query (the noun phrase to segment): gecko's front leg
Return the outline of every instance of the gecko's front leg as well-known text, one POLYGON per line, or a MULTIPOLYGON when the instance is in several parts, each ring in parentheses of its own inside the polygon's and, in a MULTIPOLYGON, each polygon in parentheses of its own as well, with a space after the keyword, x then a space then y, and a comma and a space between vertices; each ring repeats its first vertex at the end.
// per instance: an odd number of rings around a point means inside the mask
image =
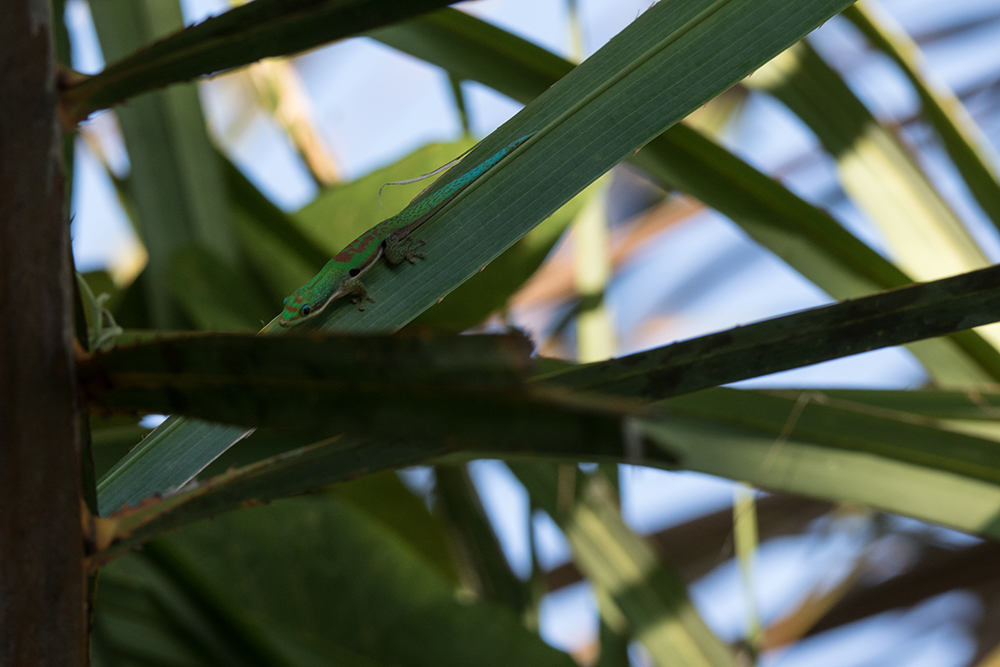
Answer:
POLYGON ((342 293, 346 293, 351 295, 352 303, 360 303, 358 308, 361 312, 365 310, 365 301, 375 302, 374 298, 368 295, 368 291, 359 279, 350 279, 342 282, 342 293))

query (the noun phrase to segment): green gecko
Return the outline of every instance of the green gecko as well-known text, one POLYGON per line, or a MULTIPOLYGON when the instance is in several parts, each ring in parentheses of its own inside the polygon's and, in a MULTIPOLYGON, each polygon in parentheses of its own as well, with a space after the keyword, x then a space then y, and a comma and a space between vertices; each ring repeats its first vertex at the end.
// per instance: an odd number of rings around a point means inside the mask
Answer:
POLYGON ((316 276, 285 299, 279 322, 282 327, 288 327, 316 316, 338 297, 352 295, 354 304, 360 302, 359 310, 365 310, 365 300, 375 303, 359 278, 383 256, 391 263, 398 264, 404 259, 412 263, 426 255, 415 250, 425 242, 408 238, 411 232, 428 220, 463 190, 493 167, 535 133, 531 133, 516 140, 471 170, 445 185, 427 197, 412 204, 396 215, 383 221, 365 232, 330 260, 316 276))

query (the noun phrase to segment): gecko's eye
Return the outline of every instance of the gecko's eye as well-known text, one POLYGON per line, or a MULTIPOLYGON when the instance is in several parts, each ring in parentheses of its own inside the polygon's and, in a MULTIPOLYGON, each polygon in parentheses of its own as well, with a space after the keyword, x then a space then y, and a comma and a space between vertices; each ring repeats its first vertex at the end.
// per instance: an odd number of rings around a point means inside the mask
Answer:
POLYGON ((360 270, 357 268, 353 268, 348 271, 350 277, 355 277, 360 274, 360 270))
POLYGON ((306 304, 301 307, 300 311, 302 316, 308 316, 312 311, 312 307, 308 304, 306 304))

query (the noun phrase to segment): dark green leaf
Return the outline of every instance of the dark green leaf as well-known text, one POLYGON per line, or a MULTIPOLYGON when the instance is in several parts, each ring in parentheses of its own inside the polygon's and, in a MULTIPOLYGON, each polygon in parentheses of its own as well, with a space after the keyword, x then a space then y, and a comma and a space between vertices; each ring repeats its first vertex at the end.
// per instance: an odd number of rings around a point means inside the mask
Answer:
POLYGON ((373 425, 407 433, 414 424, 388 417, 408 414, 419 423, 421 410, 453 412, 476 405, 485 410, 493 405, 511 410, 526 397, 519 390, 529 367, 530 344, 521 336, 370 337, 290 336, 282 338, 218 334, 177 336, 124 346, 96 355, 80 367, 79 377, 91 404, 99 409, 185 414, 250 426, 270 426, 305 432, 326 429, 365 430, 373 425))
MULTIPOLYGON (((446 0, 411 0, 386 4, 377 0, 257 0, 153 42, 149 38, 132 46, 135 51, 126 57, 121 51, 104 55, 109 59, 119 59, 94 76, 80 77, 64 88, 61 101, 69 118, 82 119, 92 112, 121 102, 128 98, 175 83, 251 63, 266 57, 289 55, 449 4, 446 0)), ((113 0, 92 0, 91 5, 100 26, 105 15, 103 7, 113 0)))
POLYGON ((665 401, 662 406, 670 413, 666 418, 642 421, 640 429, 647 439, 645 452, 636 450, 632 459, 649 463, 669 452, 682 468, 747 482, 755 487, 837 501, 847 501, 994 538, 1000 538, 1000 445, 996 440, 966 435, 925 417, 839 401, 827 403, 822 392, 748 392, 719 388, 665 401))
POLYGON ((659 399, 876 349, 942 335, 1000 320, 1000 265, 965 274, 768 320, 613 360, 600 362, 538 378, 539 382, 577 389, 659 399))
POLYGON ((255 331, 259 329, 260 323, 270 317, 270 307, 244 273, 229 266, 209 250, 196 246, 190 246, 176 251, 171 259, 167 277, 172 296, 187 316, 200 330, 255 331))
POLYGON ((136 554, 107 568, 104 574, 115 586, 101 601, 97 626, 130 622, 134 632, 115 632, 112 638, 114 653, 124 650, 150 655, 150 647, 142 644, 151 631, 164 631, 142 614, 129 615, 128 596, 174 602, 156 616, 174 621, 173 649, 180 643, 213 649, 209 664, 392 665, 546 665, 572 667, 571 658, 549 647, 523 627, 515 615, 498 607, 457 601, 451 586, 398 536, 358 510, 327 495, 314 498, 289 500, 193 525, 152 545, 149 554, 136 554), (191 616, 204 622, 191 624, 191 616))

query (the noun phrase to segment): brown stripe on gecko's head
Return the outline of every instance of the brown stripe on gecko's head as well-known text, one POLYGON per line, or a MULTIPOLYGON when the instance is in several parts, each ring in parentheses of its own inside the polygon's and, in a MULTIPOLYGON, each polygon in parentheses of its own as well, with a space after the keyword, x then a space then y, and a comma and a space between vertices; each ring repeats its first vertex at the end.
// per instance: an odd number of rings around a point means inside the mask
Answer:
POLYGON ((311 317, 320 311, 321 307, 314 306, 312 296, 306 288, 301 288, 284 300, 284 307, 279 320, 279 324, 284 327, 291 326, 311 317))
POLYGON ((288 327, 314 317, 324 310, 331 301, 342 295, 343 291, 333 286, 328 287, 324 284, 314 284, 310 283, 300 288, 289 297, 284 300, 284 307, 279 320, 279 324, 284 327, 288 327))

